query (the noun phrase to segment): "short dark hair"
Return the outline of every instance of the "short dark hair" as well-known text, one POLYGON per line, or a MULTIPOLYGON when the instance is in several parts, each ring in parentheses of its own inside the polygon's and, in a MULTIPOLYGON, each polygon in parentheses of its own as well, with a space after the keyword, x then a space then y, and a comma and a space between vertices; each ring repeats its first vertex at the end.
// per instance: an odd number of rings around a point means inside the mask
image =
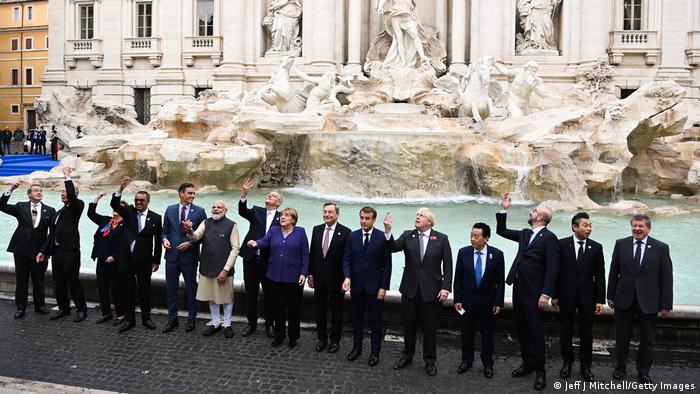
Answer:
POLYGON ((178 193, 182 193, 183 192, 188 188, 195 188, 195 185, 191 183, 183 183, 179 186, 178 191, 178 193))
POLYGON ((472 228, 475 229, 481 229, 482 231, 482 235, 486 238, 490 238, 491 234, 491 230, 489 225, 482 222, 478 222, 474 224, 472 228))
POLYGON ((373 219, 376 219, 377 217, 377 212, 374 208, 367 206, 364 207, 360 209, 360 214, 363 213, 368 213, 372 215, 373 219))
POLYGON ((323 208, 327 207, 328 206, 334 206, 336 215, 337 214, 339 214, 339 208, 337 204, 333 202, 326 202, 325 204, 324 202, 323 208))
POLYGON ((43 189, 41 185, 37 184, 32 184, 28 187, 27 191, 27 195, 31 194, 33 188, 35 187, 39 187, 43 189))
POLYGON ((150 194, 146 191, 141 190, 136 192, 135 195, 137 195, 141 194, 146 196, 146 201, 149 202, 150 202, 150 194))
POLYGON ((635 214, 630 221, 630 224, 635 221, 643 221, 645 222, 647 227, 650 228, 651 228, 651 220, 649 216, 648 215, 640 214, 635 214))
POLYGON ((581 219, 586 219, 590 220, 590 217, 588 213, 586 212, 579 212, 573 216, 571 220, 571 224, 576 226, 578 227, 581 219))

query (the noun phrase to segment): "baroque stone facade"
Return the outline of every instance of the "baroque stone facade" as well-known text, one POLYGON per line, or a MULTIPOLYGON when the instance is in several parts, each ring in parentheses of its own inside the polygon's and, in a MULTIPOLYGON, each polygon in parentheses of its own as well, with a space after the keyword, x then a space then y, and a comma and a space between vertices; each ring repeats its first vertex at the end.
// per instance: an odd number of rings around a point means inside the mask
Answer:
MULTIPOLYGON (((92 94, 93 98, 133 107, 144 124, 167 102, 198 94, 204 89, 227 90, 236 96, 266 83, 282 56, 299 54, 294 66, 312 76, 319 76, 328 70, 351 77, 362 74, 371 44, 385 29, 385 16, 378 9, 390 9, 392 1, 368 0, 329 1, 325 0, 284 1, 280 0, 57 0, 49 2, 50 43, 48 67, 42 79, 44 95, 75 89, 92 94)), ((613 81, 618 95, 627 95, 647 81, 672 79, 687 89, 689 99, 700 96, 700 2, 693 0, 585 0, 514 0, 411 0, 398 3, 413 3, 419 24, 435 34, 446 50, 445 67, 457 76, 468 72, 468 64, 478 59, 492 57, 508 67, 520 67, 533 60, 540 64, 538 75, 555 89, 564 90, 582 81, 587 67, 604 57, 617 68, 613 81)), ((302 81, 295 73, 291 82, 302 87, 302 81)))

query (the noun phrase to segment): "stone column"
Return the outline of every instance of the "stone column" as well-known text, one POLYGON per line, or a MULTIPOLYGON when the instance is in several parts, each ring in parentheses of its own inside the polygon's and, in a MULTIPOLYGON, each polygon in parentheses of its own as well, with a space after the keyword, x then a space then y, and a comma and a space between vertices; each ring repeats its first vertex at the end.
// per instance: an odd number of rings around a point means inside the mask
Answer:
POLYGON ((133 12, 134 2, 127 2, 122 11, 123 2, 120 0, 103 0, 100 14, 102 17, 96 20, 95 26, 99 26, 100 35, 95 37, 102 38, 102 66, 99 70, 96 80, 96 84, 93 90, 93 95, 97 98, 113 102, 123 103, 123 90, 122 55, 123 41, 125 37, 131 37, 134 33, 130 30, 123 30, 122 22, 123 12, 133 12))
POLYGON ((377 12, 377 8, 378 0, 370 0, 370 9, 368 10, 370 17, 370 32, 369 30, 370 43, 384 30, 383 21, 384 18, 383 15, 377 12))
POLYGON ((160 11, 162 18, 162 37, 161 46, 163 55, 161 65, 156 75, 154 84, 151 88, 151 108, 159 108, 169 100, 181 98, 185 93, 184 84, 185 79, 182 67, 182 52, 184 39, 183 22, 187 17, 193 18, 192 14, 193 4, 192 0, 173 0, 164 2, 160 11))
POLYGON ((48 59, 46 71, 43 75, 41 80, 44 87, 49 86, 62 86, 66 84, 66 74, 64 58, 67 44, 69 45, 66 40, 71 38, 66 33, 67 27, 66 12, 67 2, 61 1, 51 1, 47 3, 48 11, 48 22, 50 27, 49 42, 48 59))
POLYGON ((456 73, 462 74, 467 71, 466 58, 466 45, 467 23, 466 0, 452 0, 452 34, 451 47, 452 57, 450 65, 450 71, 456 73))
MULTIPOLYGON (((659 42, 661 51, 661 65, 657 75, 657 79, 673 79, 683 83, 687 83, 690 76, 690 72, 689 68, 686 64, 686 56, 685 52, 687 39, 687 19, 693 17, 687 14, 687 10, 685 0, 665 0, 657 4, 660 20, 656 24, 658 31, 659 42)), ((649 9, 650 14, 657 10, 649 9)))
POLYGON ((356 75, 361 74, 361 69, 362 61, 361 57, 362 33, 362 0, 349 0, 348 4, 347 49, 348 57, 347 64, 345 67, 346 72, 351 75, 356 75))
POLYGON ((223 38, 223 61, 221 65, 214 74, 213 88, 219 90, 225 90, 234 91, 239 93, 243 91, 244 86, 243 81, 244 73, 243 69, 244 65, 246 40, 242 39, 246 33, 246 27, 247 1, 222 1, 222 17, 218 19, 227 23, 222 23, 221 30, 221 34, 223 38))
POLYGON ((313 27, 314 31, 313 37, 314 41, 313 46, 313 56, 311 60, 311 64, 314 68, 327 69, 335 69, 336 61, 335 57, 336 35, 336 16, 338 2, 334 1, 319 0, 315 0, 313 10, 313 27))
POLYGON ((435 25, 438 32, 438 36, 440 40, 446 45, 448 44, 448 19, 447 0, 435 0, 435 25))

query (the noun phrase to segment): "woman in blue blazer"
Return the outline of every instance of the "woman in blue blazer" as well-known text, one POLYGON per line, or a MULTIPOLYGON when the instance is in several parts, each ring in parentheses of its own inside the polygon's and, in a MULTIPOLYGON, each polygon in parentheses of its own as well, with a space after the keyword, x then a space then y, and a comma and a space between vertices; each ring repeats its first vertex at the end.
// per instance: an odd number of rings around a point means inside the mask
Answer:
POLYGON ((262 249, 269 250, 269 256, 268 267, 266 276, 270 280, 272 289, 275 323, 275 339, 271 342, 271 347, 277 347, 283 343, 285 336, 285 324, 288 316, 288 324, 289 348, 294 348, 300 336, 300 311, 303 288, 309 269, 309 244, 304 228, 296 226, 298 214, 294 208, 285 208, 280 215, 280 226, 271 226, 266 234, 262 239, 249 241, 247 246, 262 249))
POLYGON ((97 320, 97 325, 113 319, 111 305, 113 301, 117 318, 114 324, 121 324, 124 314, 118 268, 119 240, 124 230, 124 224, 120 215, 114 211, 111 217, 98 214, 96 210, 98 202, 106 193, 101 191, 96 197, 94 201, 89 204, 88 211, 88 216, 98 227, 94 235, 94 244, 91 255, 92 260, 97 260, 96 271, 99 299, 103 316, 97 320))

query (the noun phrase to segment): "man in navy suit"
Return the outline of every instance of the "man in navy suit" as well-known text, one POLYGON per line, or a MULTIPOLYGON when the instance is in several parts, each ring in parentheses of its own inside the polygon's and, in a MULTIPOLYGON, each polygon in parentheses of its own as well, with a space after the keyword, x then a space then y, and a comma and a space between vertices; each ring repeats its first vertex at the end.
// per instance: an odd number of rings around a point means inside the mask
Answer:
POLYGON ((404 329, 404 349, 400 359, 393 367, 397 370, 403 369, 411 364, 415 350, 416 334, 418 323, 423 327, 423 357, 427 374, 434 377, 437 373, 436 362, 436 342, 437 324, 442 305, 452 289, 452 253, 447 235, 434 230, 435 217, 430 209, 424 207, 417 210, 414 222, 415 228, 411 230, 406 230, 396 241, 391 234, 393 218, 389 213, 384 219, 385 235, 389 249, 392 253, 404 251, 405 265, 400 286, 401 298, 401 311, 404 329))
POLYGON ((519 243, 518 251, 505 282, 513 287, 513 306, 522 360, 522 364, 510 374, 514 377, 521 377, 536 372, 534 388, 539 391, 546 389, 545 346, 543 324, 543 312, 554 293, 559 267, 559 246, 557 236, 546 228, 553 216, 552 211, 546 207, 537 207, 530 212, 528 222, 532 228, 520 230, 507 229, 507 211, 511 204, 511 195, 507 192, 503 198, 501 211, 496 214, 497 222, 497 235, 519 243))
POLYGON ((165 249, 167 298, 168 310, 168 321, 163 330, 164 334, 178 327, 177 290, 178 292, 180 273, 183 276, 187 295, 188 319, 185 330, 189 332, 195 329, 195 322, 197 310, 197 302, 196 298, 197 288, 197 265, 199 260, 200 242, 193 242, 188 239, 183 223, 188 221, 192 222, 193 228, 197 228, 206 218, 206 213, 204 209, 193 204, 196 192, 193 183, 182 183, 178 189, 180 203, 169 206, 165 211, 162 232, 162 244, 165 249))
POLYGON ((581 375, 587 381, 593 381, 594 377, 591 371, 592 359, 592 336, 593 316, 602 314, 605 300, 605 273, 603 251, 602 245, 589 238, 592 230, 592 225, 589 215, 584 212, 580 212, 573 216, 571 224, 574 235, 559 240, 560 252, 560 265, 558 283, 555 296, 552 300, 552 305, 560 310, 560 343, 563 365, 559 375, 565 379, 570 376, 574 358, 572 342, 573 327, 574 321, 578 319, 580 338, 579 358, 581 375))
POLYGON ((331 312, 331 327, 329 352, 334 353, 338 351, 342 328, 342 310, 343 292, 341 288, 343 280, 343 256, 350 229, 338 223, 339 213, 339 208, 336 203, 328 202, 323 205, 323 216, 324 224, 318 225, 313 228, 309 256, 310 263, 308 281, 309 287, 314 289, 316 308, 316 321, 318 340, 315 351, 322 352, 328 344, 329 336, 327 330, 327 312, 329 305, 331 312))
POLYGON ((351 291, 351 297, 353 334, 353 347, 347 358, 351 361, 357 359, 362 352, 362 346, 365 310, 369 317, 371 328, 371 354, 367 364, 375 367, 378 363, 383 335, 382 312, 383 301, 390 284, 392 265, 391 254, 386 244, 384 234, 374 227, 377 215, 376 209, 369 207, 363 207, 360 211, 360 229, 351 233, 346 244, 343 259, 343 272, 345 279, 342 285, 343 291, 351 291))
POLYGON ((265 331, 267 337, 275 338, 272 297, 270 291, 270 282, 266 275, 268 267, 269 250, 260 250, 247 246, 248 241, 262 239, 271 226, 280 226, 280 214, 277 210, 283 201, 280 194, 274 191, 270 192, 265 199, 265 208, 255 206, 247 208, 247 193, 253 185, 251 179, 245 179, 241 189, 241 195, 238 207, 239 215, 249 221, 249 229, 242 243, 239 255, 243 258, 244 272, 244 282, 247 300, 246 313, 248 324, 241 334, 245 337, 250 335, 257 329, 258 311, 258 295, 261 284, 264 305, 265 331))
POLYGON ((619 380, 625 377, 627 355, 635 318, 638 318, 640 327, 640 338, 636 364, 639 382, 644 384, 653 383, 649 375, 652 363, 657 314, 663 317, 668 315, 673 305, 673 289, 672 264, 668 245, 649 236, 651 229, 651 219, 645 215, 634 215, 631 221, 632 236, 617 240, 614 247, 609 276, 608 295, 608 305, 614 309, 615 318, 616 356, 617 360, 613 378, 619 380))
POLYGON ((462 361, 457 370, 460 374, 465 372, 471 368, 474 360, 474 343, 475 325, 477 317, 481 322, 481 358, 484 368, 483 373, 486 378, 490 379, 494 376, 493 361, 494 347, 493 343, 494 323, 494 316, 498 314, 503 307, 504 299, 504 256, 502 251, 488 244, 491 234, 491 227, 484 223, 474 223, 470 236, 471 246, 459 249, 454 280, 454 308, 461 316, 462 361))
POLYGON ((55 209, 43 203, 43 190, 41 186, 34 184, 30 185, 27 190, 28 201, 14 204, 8 204, 9 199, 14 190, 21 186, 19 180, 10 186, 9 190, 4 193, 0 199, 0 211, 17 218, 17 226, 8 245, 7 250, 12 253, 14 258, 16 283, 15 298, 16 310, 14 319, 22 319, 25 315, 28 298, 28 283, 31 275, 35 313, 48 314, 49 310, 45 303, 44 289, 45 275, 48 265, 47 261, 36 262, 36 257, 47 237, 51 220, 55 213, 55 209))

